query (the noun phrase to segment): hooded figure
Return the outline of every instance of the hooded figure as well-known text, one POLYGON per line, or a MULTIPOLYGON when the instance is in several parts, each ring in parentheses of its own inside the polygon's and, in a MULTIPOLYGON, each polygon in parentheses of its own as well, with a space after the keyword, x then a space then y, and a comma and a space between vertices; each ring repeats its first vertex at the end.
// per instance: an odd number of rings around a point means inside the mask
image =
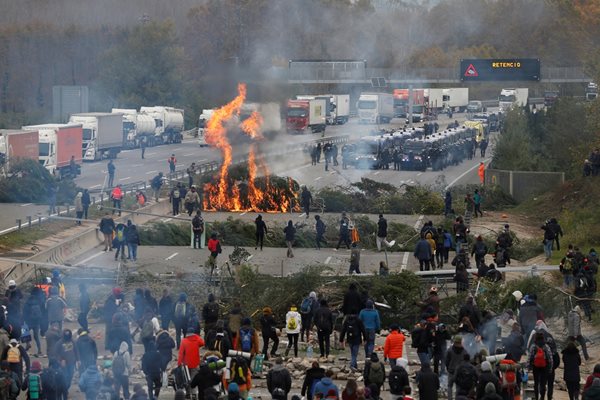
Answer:
POLYGON ((370 357, 369 361, 365 362, 365 368, 363 374, 365 385, 369 386, 373 384, 380 388, 385 381, 386 374, 384 365, 379 359, 377 353, 373 352, 370 357))

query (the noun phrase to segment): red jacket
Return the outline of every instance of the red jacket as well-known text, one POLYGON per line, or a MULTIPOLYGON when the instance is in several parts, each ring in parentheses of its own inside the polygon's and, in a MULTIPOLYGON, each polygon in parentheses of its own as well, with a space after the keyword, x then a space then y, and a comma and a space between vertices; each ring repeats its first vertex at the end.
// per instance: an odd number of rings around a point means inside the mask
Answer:
POLYGON ((403 345, 405 340, 405 336, 401 332, 394 330, 387 336, 385 341, 384 348, 384 357, 390 359, 395 359, 402 358, 403 354, 403 345))
POLYGON ((115 187, 112 191, 111 197, 116 200, 121 200, 123 197, 123 193, 120 187, 115 187))
POLYGON ((200 361, 200 348, 204 346, 205 344, 204 340, 197 334, 192 334, 182 339, 180 347, 178 357, 178 366, 183 365, 187 365, 189 369, 194 369, 199 367, 200 361))
POLYGON ((600 378, 600 373, 593 373, 593 374, 588 376, 587 378, 584 386, 582 392, 584 392, 592 385, 594 378, 600 378))
POLYGON ((219 251, 218 250, 219 240, 217 239, 210 238, 208 241, 207 247, 208 249, 211 253, 215 253, 219 251))

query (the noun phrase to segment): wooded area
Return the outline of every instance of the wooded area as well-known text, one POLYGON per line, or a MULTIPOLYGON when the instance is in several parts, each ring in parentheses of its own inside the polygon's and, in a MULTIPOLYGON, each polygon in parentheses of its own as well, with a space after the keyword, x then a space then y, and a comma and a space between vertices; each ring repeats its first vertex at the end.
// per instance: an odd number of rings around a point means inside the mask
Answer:
POLYGON ((66 0, 46 2, 27 0, 19 3, 3 4, 0 32, 0 128, 17 126, 24 123, 49 122, 52 85, 88 85, 91 89, 90 105, 93 110, 160 104, 180 106, 195 115, 198 108, 213 105, 228 90, 227 81, 233 86, 240 77, 251 78, 257 71, 264 72, 273 67, 286 67, 288 59, 365 59, 372 67, 440 67, 456 65, 461 57, 539 57, 546 66, 586 65, 592 76, 598 76, 596 69, 600 59, 600 3, 581 0, 445 0, 432 8, 404 7, 402 1, 340 0, 219 0, 163 2, 149 1, 102 2, 66 0), (226 84, 214 86, 215 79, 226 84))

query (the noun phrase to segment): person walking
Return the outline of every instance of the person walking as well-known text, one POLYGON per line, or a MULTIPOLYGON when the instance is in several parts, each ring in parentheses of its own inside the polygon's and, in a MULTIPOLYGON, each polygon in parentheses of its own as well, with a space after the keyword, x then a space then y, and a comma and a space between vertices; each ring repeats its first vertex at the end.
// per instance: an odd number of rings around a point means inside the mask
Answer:
POLYGON ((169 157, 168 162, 170 173, 174 173, 176 170, 176 168, 177 160, 174 153, 170 156, 172 157, 169 157))
POLYGON ((420 271, 428 271, 431 269, 429 264, 433 257, 430 243, 426 240, 424 235, 421 233, 421 239, 416 243, 415 249, 413 253, 414 257, 418 259, 420 271))
POLYGON ((184 203, 186 209, 188 213, 188 216, 191 216, 194 211, 198 209, 200 209, 200 197, 196 190, 196 186, 192 186, 185 196, 184 203))
POLYGON ((177 301, 174 307, 173 321, 175 326, 176 333, 176 337, 177 349, 180 349, 181 336, 187 336, 188 329, 193 328, 189 325, 192 318, 196 311, 193 305, 187 302, 187 294, 183 293, 180 293, 177 301))
POLYGON ((113 187, 115 174, 116 168, 114 164, 112 159, 108 162, 107 166, 108 178, 108 188, 113 187))
POLYGON ((355 371, 358 369, 357 360, 360 345, 367 339, 363 323, 356 314, 350 314, 344 321, 340 335, 340 344, 344 345, 345 339, 350 347, 351 359, 350 364, 351 370, 355 371))
POLYGON ((564 368, 563 378, 566 384, 570 400, 576 400, 579 398, 580 390, 580 383, 581 377, 580 372, 581 358, 578 350, 576 346, 575 341, 570 338, 566 346, 562 351, 563 366, 564 368))
POLYGON ((153 191, 155 200, 158 203, 159 199, 160 190, 163 184, 163 173, 159 172, 156 176, 152 178, 151 183, 151 187, 153 191))
POLYGON ((83 194, 82 192, 81 202, 83 210, 83 217, 84 219, 88 219, 88 212, 91 201, 90 195, 88 189, 84 189, 83 194))
POLYGON ((365 333, 365 343, 364 347, 365 353, 365 358, 367 358, 373 353, 375 342, 376 335, 379 331, 381 327, 379 312, 374 308, 374 302, 370 299, 366 301, 366 307, 360 311, 358 318, 360 319, 364 327, 365 333))
POLYGON ((298 312, 296 306, 292 305, 289 310, 286 314, 286 332, 288 339, 288 343, 287 347, 285 351, 285 356, 287 357, 292 346, 294 350, 294 356, 298 358, 298 341, 300 332, 302 328, 301 321, 301 316, 298 312))
POLYGON ((50 297, 46 301, 45 309, 47 310, 48 324, 58 323, 61 330, 67 306, 66 302, 58 295, 58 288, 54 287, 50 287, 50 297))
POLYGON ((551 259, 552 255, 552 250, 554 241, 556 237, 556 236, 554 232, 551 227, 548 226, 548 222, 541 227, 541 229, 544 230, 544 236, 543 240, 544 250, 546 258, 545 261, 549 261, 551 259))
POLYGON ((56 345, 56 356, 61 365, 65 375, 65 380, 66 386, 63 394, 64 398, 67 398, 68 393, 79 357, 77 351, 75 344, 72 337, 72 331, 69 329, 65 329, 62 334, 62 337, 56 345))
POLYGON ((295 239, 296 229, 293 224, 293 220, 289 220, 287 226, 285 227, 283 231, 285 235, 285 239, 287 247, 287 256, 288 258, 292 258, 294 257, 293 250, 293 244, 295 239))
MULTIPOLYGON (((163 373, 162 364, 163 366, 161 355, 156 349, 154 341, 148 343, 146 350, 141 361, 141 366, 145 376, 148 389, 149 400, 153 400, 158 398, 162 384, 162 377, 163 373)), ((190 366, 190 379, 197 374, 198 364, 193 370, 190 366)))
POLYGON ((316 325, 319 344, 320 356, 322 358, 328 358, 330 353, 330 337, 333 331, 334 321, 333 314, 328 305, 327 300, 323 298, 320 301, 320 305, 315 314, 314 320, 316 325))
POLYGON ((79 286, 80 297, 79 298, 80 311, 78 317, 78 323, 80 324, 81 328, 88 332, 89 329, 88 322, 87 318, 92 306, 92 303, 88 292, 87 287, 84 283, 80 283, 79 286))
POLYGON ((570 340, 578 342, 581 346, 582 352, 586 361, 590 358, 587 350, 586 339, 582 336, 581 327, 581 311, 579 306, 575 306, 568 314, 567 321, 567 328, 569 341, 570 340))
POLYGON ((387 227, 388 229, 387 221, 382 214, 379 214, 377 236, 376 243, 379 252, 383 244, 387 247, 391 247, 395 245, 395 240, 388 242, 386 238, 387 238, 387 227))
POLYGON ((131 357, 127 342, 123 341, 120 345, 118 350, 113 354, 112 367, 112 371, 114 379, 114 388, 118 396, 122 388, 123 391, 123 398, 128 399, 130 395, 129 388, 129 376, 132 370, 131 357))
POLYGON ((118 260, 120 254, 121 256, 121 260, 125 260, 125 249, 127 244, 127 240, 126 236, 127 232, 127 228, 125 224, 119 222, 115 229, 115 235, 113 241, 113 248, 116 249, 114 260, 118 260))
POLYGON ((360 258, 361 250, 359 246, 358 247, 358 243, 354 242, 351 247, 350 264, 349 270, 349 274, 352 275, 353 273, 360 274, 361 274, 360 267, 360 258))
POLYGON ((79 370, 85 370, 88 366, 92 365, 96 365, 96 361, 98 357, 97 345, 95 341, 88 333, 88 332, 80 328, 79 327, 78 332, 77 340, 75 343, 79 357, 80 364, 79 365, 79 370))
MULTIPOLYGON (((179 348, 177 363, 178 366, 186 365, 188 367, 190 376, 190 382, 194 378, 198 371, 200 363, 200 348, 205 347, 205 342, 199 335, 199 326, 195 326, 193 327, 189 327, 189 331, 185 338, 181 341, 181 345, 179 348)), ((188 387, 186 387, 186 393, 191 395, 191 389, 188 382, 188 387)), ((160 366, 160 354, 157 353, 159 357, 157 361, 160 366)))
POLYGON ((112 238, 113 232, 115 228, 115 224, 113 219, 107 211, 104 216, 101 220, 99 224, 99 228, 100 232, 104 235, 104 251, 112 251, 112 238))
POLYGON ((145 159, 145 153, 147 145, 147 141, 146 136, 143 136, 140 141, 141 157, 141 159, 145 159))
POLYGON ((259 321, 261 326, 261 332, 263 340, 263 344, 262 353, 264 356, 264 360, 269 360, 267 355, 268 351, 269 341, 272 340, 273 344, 270 354, 271 357, 277 357, 277 351, 279 343, 279 339, 277 333, 276 322, 270 307, 264 307, 262 311, 262 315, 259 321))
POLYGON ((222 252, 221 244, 217 237, 217 233, 213 232, 207 244, 207 247, 210 253, 207 265, 211 267, 211 275, 217 264, 217 259, 218 255, 222 252))
POLYGON ((482 198, 480 194, 478 189, 475 189, 473 196, 474 208, 474 214, 475 218, 477 218, 479 213, 479 216, 483 217, 483 214, 481 210, 482 198))
POLYGON ((306 186, 303 186, 301 194, 301 205, 303 210, 306 215, 306 219, 310 218, 309 217, 310 212, 310 208, 312 201, 312 195, 310 191, 308 190, 306 186))
MULTIPOLYGON (((40 296, 41 289, 37 287, 33 287, 23 307, 23 317, 26 324, 33 333, 33 337, 36 344, 37 352, 32 356, 36 357, 42 355, 40 338, 42 321, 45 308, 41 299, 46 297, 43 293, 41 298, 40 296)), ((0 345, 0 352, 2 352, 8 343, 8 334, 5 339, 5 342, 0 345)))
POLYGON ((533 372, 534 382, 534 393, 535 399, 544 399, 548 382, 548 376, 550 375, 553 365, 552 353, 549 347, 546 343, 543 333, 539 332, 535 334, 535 341, 529 349, 528 369, 533 372))
POLYGON ((259 214, 256 218, 255 221, 256 230, 255 234, 256 238, 255 250, 257 249, 260 244, 260 249, 262 252, 263 248, 263 244, 265 235, 268 233, 266 224, 263 220, 262 215, 259 214))
POLYGON ((309 294, 309 296, 303 299, 299 311, 301 315, 301 324, 302 326, 300 336, 300 340, 303 341, 306 333, 306 343, 310 342, 310 332, 312 329, 314 316, 319 307, 319 301, 318 303, 316 292, 312 291, 309 294))
POLYGON ((317 361, 313 361, 311 366, 312 367, 306 370, 306 374, 302 386, 301 391, 301 395, 306 397, 306 399, 311 400, 313 399, 313 389, 318 382, 325 377, 325 369, 321 368, 317 361))
POLYGON ((274 399, 285 400, 292 388, 292 377, 289 371, 284 367, 282 358, 277 358, 272 369, 269 370, 266 377, 267 389, 274 399))
POLYGON ((319 215, 315 215, 315 219, 316 223, 315 222, 316 238, 316 245, 317 251, 321 249, 320 243, 322 242, 324 245, 328 245, 324 238, 324 235, 326 230, 326 226, 319 215))
POLYGON ((74 204, 76 216, 76 223, 77 225, 81 225, 81 220, 83 216, 84 209, 83 208, 82 200, 83 194, 82 192, 78 192, 74 200, 74 204))
POLYGON ((133 224, 131 220, 127 221, 126 237, 126 241, 128 249, 128 259, 130 260, 137 261, 137 248, 141 243, 139 233, 137 229, 137 226, 133 224))

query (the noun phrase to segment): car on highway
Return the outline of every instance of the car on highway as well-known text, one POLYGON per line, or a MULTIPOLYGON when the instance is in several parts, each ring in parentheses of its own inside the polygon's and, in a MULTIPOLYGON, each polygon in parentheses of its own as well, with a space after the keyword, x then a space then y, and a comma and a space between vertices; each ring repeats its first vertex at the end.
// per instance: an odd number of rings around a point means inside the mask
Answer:
POLYGON ((470 100, 467 106, 467 112, 470 113, 474 113, 485 112, 486 108, 481 101, 476 100, 472 100, 471 102, 470 100))

